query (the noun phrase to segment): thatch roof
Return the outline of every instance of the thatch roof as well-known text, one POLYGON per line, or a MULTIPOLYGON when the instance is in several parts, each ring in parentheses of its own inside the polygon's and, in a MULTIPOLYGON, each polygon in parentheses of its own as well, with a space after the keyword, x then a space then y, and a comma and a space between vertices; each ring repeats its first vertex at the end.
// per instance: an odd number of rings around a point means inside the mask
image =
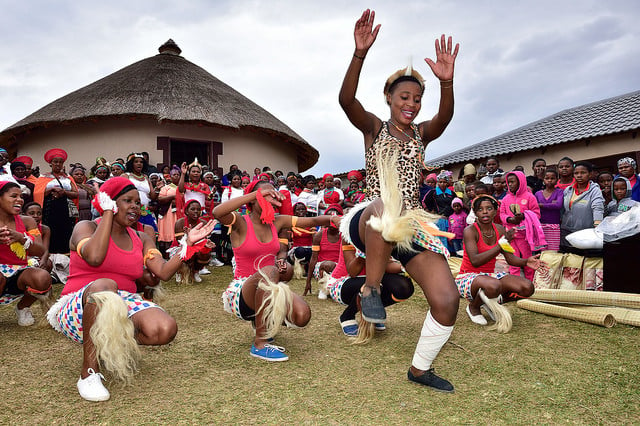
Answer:
POLYGON ((181 49, 171 40, 159 48, 160 54, 137 62, 52 102, 1 132, 0 140, 15 140, 20 134, 35 128, 69 124, 74 122, 119 117, 148 117, 163 122, 189 123, 233 129, 246 129, 279 137, 286 143, 292 144, 297 153, 298 168, 305 171, 318 161, 319 152, 300 136, 270 113, 250 100, 203 69, 180 56, 181 49))

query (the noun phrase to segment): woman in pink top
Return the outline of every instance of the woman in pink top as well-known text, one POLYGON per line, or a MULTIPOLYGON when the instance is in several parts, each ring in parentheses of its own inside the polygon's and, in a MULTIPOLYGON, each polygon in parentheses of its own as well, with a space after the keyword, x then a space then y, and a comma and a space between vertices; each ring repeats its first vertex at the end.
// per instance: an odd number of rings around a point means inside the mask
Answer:
MULTIPOLYGON (((99 223, 92 221, 81 221, 75 226, 70 242, 71 253, 69 278, 57 303, 49 310, 47 317, 53 327, 71 339, 83 345, 83 361, 77 387, 82 398, 91 401, 106 401, 111 396, 102 383, 101 365, 117 379, 127 383, 136 371, 139 354, 138 344, 159 345, 170 343, 177 333, 176 321, 157 305, 141 298, 136 292, 135 280, 143 274, 143 265, 154 275, 162 280, 169 280, 182 264, 181 255, 176 255, 165 263, 153 240, 144 233, 135 231, 130 227, 138 221, 140 214, 140 197, 134 185, 125 177, 114 177, 103 184, 94 201, 94 207, 103 214, 99 223)), ((186 240, 186 246, 207 237, 213 228, 213 221, 192 229, 186 240)), ((184 247, 184 251, 189 252, 189 247, 184 247)))
POLYGON ((531 296, 534 291, 533 284, 528 280, 519 276, 510 275, 502 272, 494 273, 496 258, 501 252, 509 264, 520 267, 527 266, 533 269, 537 269, 539 265, 539 256, 522 259, 510 252, 503 249, 498 242, 503 235, 508 240, 512 239, 514 231, 505 231, 504 227, 493 223, 499 204, 492 196, 482 195, 473 200, 472 205, 477 218, 475 223, 464 230, 464 249, 463 259, 460 271, 455 281, 461 296, 469 301, 466 311, 472 322, 481 325, 488 325, 480 310, 483 303, 477 292, 481 289, 488 298, 500 298, 502 303, 519 298, 525 298, 531 296))
POLYGON ((311 314, 309 306, 299 295, 293 293, 285 283, 279 281, 282 273, 287 272, 286 259, 289 240, 279 241, 278 236, 281 230, 297 226, 303 228, 320 225, 339 224, 339 218, 333 216, 301 217, 285 215, 275 216, 274 206, 278 208, 285 197, 268 182, 258 180, 253 182, 244 190, 246 195, 226 201, 214 208, 213 216, 224 225, 228 226, 236 263, 234 278, 222 296, 225 310, 241 319, 254 322, 256 333, 249 355, 269 361, 284 361, 289 360, 283 348, 268 344, 278 331, 283 322, 302 328, 309 322, 311 314), (235 211, 246 204, 249 211, 248 215, 243 216, 235 211))

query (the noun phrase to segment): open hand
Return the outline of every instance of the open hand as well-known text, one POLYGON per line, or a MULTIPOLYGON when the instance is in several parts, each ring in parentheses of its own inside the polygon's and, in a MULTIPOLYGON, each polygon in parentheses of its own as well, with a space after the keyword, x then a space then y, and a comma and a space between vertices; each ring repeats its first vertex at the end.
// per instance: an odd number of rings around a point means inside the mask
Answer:
POLYGON ((186 174, 188 169, 187 167, 187 163, 185 162, 184 161, 181 165, 181 172, 184 176, 186 174))
POLYGON ((373 26, 375 16, 375 12, 368 9, 366 9, 358 20, 355 25, 354 33, 354 37, 357 51, 368 51, 375 41, 380 28, 380 23, 374 29, 373 26))
POLYGON ((457 56, 459 48, 459 44, 457 42, 452 52, 452 38, 450 35, 445 42, 445 35, 442 34, 441 38, 435 40, 436 62, 429 58, 425 58, 426 63, 427 63, 436 77, 442 81, 453 80, 455 60, 457 56))
POLYGON ((187 237, 188 241, 191 245, 196 243, 201 240, 206 238, 210 235, 214 228, 216 221, 214 220, 210 220, 205 223, 200 223, 198 224, 188 232, 187 237))
POLYGON ((540 261, 540 254, 536 255, 528 258, 527 261, 526 266, 534 270, 536 270, 545 263, 540 261))

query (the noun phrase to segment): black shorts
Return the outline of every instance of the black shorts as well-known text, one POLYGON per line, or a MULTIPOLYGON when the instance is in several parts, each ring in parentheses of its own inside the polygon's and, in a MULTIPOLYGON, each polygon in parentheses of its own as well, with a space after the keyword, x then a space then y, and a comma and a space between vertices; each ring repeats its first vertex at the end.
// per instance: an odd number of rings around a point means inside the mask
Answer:
MULTIPOLYGON (((359 223, 361 216, 365 209, 362 209, 354 214, 349 224, 349 234, 348 236, 354 246, 363 253, 366 253, 366 248, 359 235, 359 223)), ((396 247, 393 248, 391 255, 396 259, 404 266, 405 266, 417 255, 421 252, 425 251, 426 249, 412 242, 412 251, 404 250, 400 250, 396 247)))
POLYGON ((27 268, 20 270, 10 277, 6 279, 6 283, 1 295, 20 295, 24 294, 24 291, 19 289, 17 283, 20 276, 27 268))

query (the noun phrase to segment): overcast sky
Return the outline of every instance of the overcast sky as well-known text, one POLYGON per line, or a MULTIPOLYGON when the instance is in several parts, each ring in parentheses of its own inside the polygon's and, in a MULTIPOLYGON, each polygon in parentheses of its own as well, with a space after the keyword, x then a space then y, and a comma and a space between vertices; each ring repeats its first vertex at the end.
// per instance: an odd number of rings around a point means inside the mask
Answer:
MULTIPOLYGON (((376 10, 376 22, 383 26, 365 61, 357 96, 366 108, 385 120, 389 113, 382 95, 382 86, 388 75, 407 64, 409 57, 428 82, 419 121, 432 117, 440 100, 436 80, 422 58, 435 58, 434 39, 444 32, 461 44, 455 71, 456 112, 452 122, 443 135, 427 147, 427 159, 432 159, 511 130, 565 109, 634 91, 640 88, 640 1, 561 1, 507 1, 311 1, 293 0, 179 1, 22 1, 0 0, 0 31, 3 55, 0 61, 0 129, 4 129, 48 103, 136 61, 157 54, 157 48, 171 37, 182 48, 182 56, 203 68, 279 118, 319 151, 320 161, 309 171, 315 174, 346 171, 365 166, 362 135, 351 125, 337 103, 339 88, 354 47, 353 25, 366 7, 376 10)), ((250 170, 259 165, 239 165, 250 170)))

